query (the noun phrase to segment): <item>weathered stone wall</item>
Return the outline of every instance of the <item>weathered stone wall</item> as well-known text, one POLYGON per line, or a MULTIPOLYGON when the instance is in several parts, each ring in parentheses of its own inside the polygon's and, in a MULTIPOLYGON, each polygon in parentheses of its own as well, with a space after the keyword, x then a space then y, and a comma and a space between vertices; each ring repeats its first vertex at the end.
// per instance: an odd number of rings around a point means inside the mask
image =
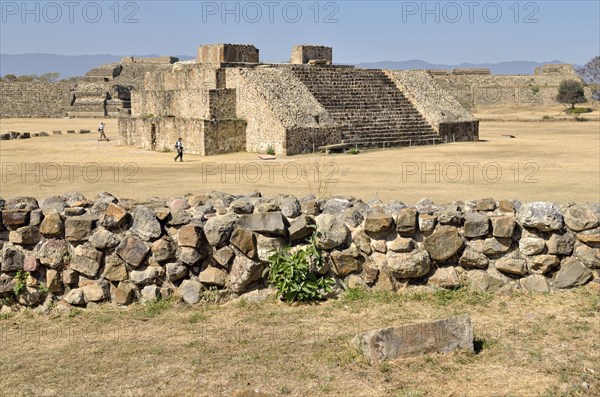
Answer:
POLYGON ((173 64, 179 60, 178 58, 169 56, 162 56, 158 57, 123 57, 121 60, 121 64, 127 65, 134 64, 173 64))
POLYGON ((335 127, 327 128, 320 127, 318 128, 305 128, 299 127, 297 128, 290 128, 286 130, 286 140, 284 141, 285 153, 289 155, 304 153, 311 153, 318 152, 321 146, 340 144, 342 138, 341 129, 335 127))
POLYGON ((387 70, 386 73, 410 101, 413 105, 433 127, 436 132, 447 142, 462 141, 477 141, 479 136, 478 131, 479 121, 474 117, 453 97, 438 84, 429 73, 422 71, 397 71, 387 70))
POLYGON ((293 47, 290 62, 290 64, 308 64, 311 60, 316 61, 320 61, 333 62, 333 51, 332 47, 309 45, 297 45, 293 47))
POLYGON ((55 83, 19 82, 10 83, 0 82, 0 117, 4 118, 51 117, 62 117, 66 116, 73 99, 73 93, 76 85, 75 83, 59 82, 55 83))
MULTIPOLYGON (((464 106, 468 108, 479 105, 552 105, 559 104, 556 100, 559 84, 566 79, 573 79, 581 81, 574 71, 571 65, 547 65, 537 69, 535 75, 490 75, 486 73, 470 72, 466 70, 451 71, 444 73, 437 71, 431 73, 440 86, 455 98, 464 106)), ((589 98, 589 89, 585 93, 589 98)))
POLYGON ((229 68, 225 70, 227 87, 236 90, 236 112, 238 117, 246 120, 248 124, 246 145, 249 152, 264 152, 271 146, 277 154, 289 155, 312 151, 314 140, 317 147, 328 142, 339 141, 340 134, 334 130, 337 126, 325 110, 303 84, 288 68, 229 68))
POLYGON ((213 155, 243 151, 245 147, 245 121, 237 119, 211 121, 202 119, 165 117, 147 117, 143 118, 119 118, 119 144, 157 151, 174 151, 175 142, 181 137, 185 148, 184 153, 204 155, 213 155))
POLYGON ((130 90, 142 85, 145 73, 155 71, 170 69, 177 58, 170 57, 144 58, 125 57, 120 63, 102 65, 87 72, 85 76, 78 78, 74 81, 50 83, 8 83, 0 82, 0 117, 86 117, 125 116, 129 114, 130 106, 130 90))
POLYGON ((210 111, 208 91, 217 88, 217 68, 194 63, 177 64, 167 71, 153 71, 146 74, 144 84, 137 89, 132 90, 132 117, 143 117, 151 115, 158 116, 174 116, 188 118, 210 118, 210 111))
POLYGON ((222 119, 213 121, 205 120, 203 128, 204 142, 204 155, 214 155, 238 152, 243 152, 246 147, 246 130, 247 124, 245 120, 239 119, 222 119))
POLYGON ((263 272, 272 249, 286 245, 304 248, 315 224, 318 232, 317 243, 325 259, 325 266, 317 271, 336 280, 335 295, 349 287, 391 291, 424 285, 434 288, 457 288, 463 285, 487 292, 520 290, 543 293, 600 281, 600 204, 566 205, 484 199, 441 206, 424 199, 410 207, 396 201, 385 203, 376 200, 366 203, 351 197, 316 199, 312 196, 296 197, 290 196, 262 197, 257 193, 247 196, 212 193, 164 200, 154 198, 144 202, 120 200, 105 192, 90 201, 77 192, 43 199, 19 198, 1 200, 2 216, 0 235, 0 296, 16 298, 21 305, 33 306, 59 299, 65 305, 83 306, 92 302, 111 301, 122 306, 138 299, 149 300, 176 294, 189 304, 198 302, 202 290, 218 288, 222 297, 233 296, 266 287, 263 272), (20 292, 15 296, 15 288, 20 285, 20 292))
POLYGON ((119 118, 119 145, 124 145, 133 146, 149 150, 164 151, 175 151, 174 146, 178 138, 181 137, 185 148, 184 153, 200 154, 204 154, 204 122, 200 119, 184 119, 168 117, 147 117, 143 118, 119 118))
POLYGON ((259 50, 255 47, 251 45, 223 44, 212 44, 210 45, 203 45, 198 48, 197 59, 198 63, 210 63, 214 64, 223 63, 259 63, 259 50))

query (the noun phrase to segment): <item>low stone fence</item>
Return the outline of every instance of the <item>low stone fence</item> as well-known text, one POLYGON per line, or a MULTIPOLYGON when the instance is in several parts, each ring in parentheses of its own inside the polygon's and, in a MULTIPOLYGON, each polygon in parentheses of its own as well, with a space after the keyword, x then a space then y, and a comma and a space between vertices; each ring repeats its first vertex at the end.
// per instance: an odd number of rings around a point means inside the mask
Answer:
POLYGON ((545 292, 599 282, 600 256, 600 204, 564 205, 543 202, 525 203, 487 199, 454 203, 441 206, 424 199, 410 207, 398 201, 384 203, 376 199, 367 203, 351 197, 336 197, 325 200, 307 196, 297 198, 293 196, 262 197, 260 193, 238 196, 217 192, 164 200, 156 198, 143 202, 117 198, 104 191, 91 200, 76 192, 39 200, 25 197, 1 200, 0 263, 0 299, 5 306, 15 299, 21 305, 47 307, 56 299, 63 305, 84 306, 92 302, 109 301, 121 305, 175 295, 192 304, 198 302, 205 291, 214 290, 223 297, 240 295, 267 287, 263 272, 273 249, 286 245, 304 247, 315 229, 319 232, 317 242, 325 259, 325 266, 315 271, 332 276, 336 283, 333 294, 341 293, 345 288, 363 288, 384 291, 393 291, 420 285, 435 288, 455 288, 463 286, 490 292, 519 290, 545 292))

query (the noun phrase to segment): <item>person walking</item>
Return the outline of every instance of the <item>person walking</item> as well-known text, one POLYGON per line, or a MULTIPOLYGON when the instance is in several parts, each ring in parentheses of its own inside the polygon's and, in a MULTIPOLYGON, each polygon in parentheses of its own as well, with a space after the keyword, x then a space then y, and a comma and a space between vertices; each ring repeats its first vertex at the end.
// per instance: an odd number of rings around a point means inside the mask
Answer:
POLYGON ((175 147, 177 151, 177 155, 174 160, 175 160, 176 162, 179 157, 181 163, 183 160, 183 150, 184 150, 182 142, 182 138, 180 137, 175 144, 175 147))
POLYGON ((100 140, 104 139, 107 140, 109 140, 108 139, 105 134, 104 129, 105 131, 105 123, 103 122, 101 122, 98 128, 98 132, 100 132, 100 140))

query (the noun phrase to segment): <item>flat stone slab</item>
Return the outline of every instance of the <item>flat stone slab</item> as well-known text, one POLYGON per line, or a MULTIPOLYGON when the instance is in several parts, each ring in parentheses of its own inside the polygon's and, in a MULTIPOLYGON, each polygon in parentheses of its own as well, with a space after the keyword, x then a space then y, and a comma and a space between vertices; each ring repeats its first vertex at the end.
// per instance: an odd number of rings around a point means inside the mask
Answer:
POLYGON ((322 146, 318 147, 318 150, 327 152, 328 151, 342 151, 351 147, 352 147, 352 144, 348 143, 341 143, 337 144, 334 144, 322 146))
POLYGON ((270 155, 259 155, 259 159, 264 160, 275 160, 276 158, 276 156, 270 155))
POLYGON ((369 331, 359 334, 352 340, 352 344, 360 349, 369 363, 374 364, 398 358, 433 352, 447 353, 457 349, 461 349, 474 352, 473 337, 473 329, 470 317, 466 315, 458 316, 434 321, 411 324, 398 327, 383 328, 369 331))
POLYGON ((61 135, 62 133, 62 131, 52 131, 53 135, 61 135))

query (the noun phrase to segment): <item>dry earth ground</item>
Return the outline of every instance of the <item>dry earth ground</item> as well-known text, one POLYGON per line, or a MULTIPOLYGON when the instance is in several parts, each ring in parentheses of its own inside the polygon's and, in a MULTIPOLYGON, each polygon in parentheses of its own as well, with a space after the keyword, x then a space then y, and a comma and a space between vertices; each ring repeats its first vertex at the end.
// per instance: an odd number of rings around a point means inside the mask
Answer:
MULTIPOLYGON (((9 197, 24 195, 40 197, 72 191, 80 191, 92 198, 102 189, 124 198, 144 199, 150 196, 173 196, 217 190, 240 194, 256 190, 269 194, 279 193, 329 195, 353 195, 366 200, 377 197, 383 200, 400 200, 410 204, 426 196, 439 204, 459 199, 476 199, 486 197, 501 199, 517 198, 523 201, 600 202, 600 122, 596 110, 586 122, 562 121, 545 122, 483 121, 480 126, 480 142, 456 143, 434 146, 368 151, 358 155, 342 154, 326 156, 322 154, 295 156, 268 162, 259 160, 257 154, 243 153, 206 157, 186 154, 184 163, 173 163, 173 153, 154 152, 128 147, 118 147, 116 120, 108 120, 107 133, 112 142, 97 142, 97 134, 52 136, 12 141, 0 141, 0 196, 9 197), (514 135, 514 140, 502 135, 514 135)), ((81 119, 64 120, 0 119, 0 130, 30 131, 85 128, 95 131, 98 121, 81 119)), ((487 109, 478 116, 494 114, 503 109, 487 109)), ((539 121, 544 110, 521 111, 532 112, 539 121)))
POLYGON ((273 396, 451 397, 520 396, 600 396, 600 297, 595 283, 578 289, 541 295, 491 295, 463 290, 430 292, 370 293, 352 290, 339 300, 312 305, 290 305, 270 300, 260 303, 239 300, 220 305, 209 302, 216 296, 208 291, 204 302, 192 307, 181 303, 163 302, 119 308, 109 305, 41 316, 28 311, 0 319, 0 395, 9 396, 230 396, 234 390, 242 388, 259 389, 273 396), (429 354, 370 366, 348 343, 358 331, 463 314, 470 314, 474 327, 476 354, 459 351, 448 354, 429 354))
MULTIPOLYGON (((600 297, 596 284, 584 288, 545 295, 490 295, 464 291, 381 293, 367 294, 354 290, 340 300, 309 306, 291 306, 271 300, 257 304, 242 300, 224 305, 213 304, 214 294, 206 293, 205 302, 194 307, 168 301, 123 308, 104 305, 92 310, 74 310, 39 317, 31 311, 0 317, 0 396, 228 396, 235 388, 257 388, 277 396, 545 396, 600 396, 600 297), (472 315, 478 353, 430 354, 370 367, 347 343, 359 331, 464 313, 472 315)), ((268 170, 253 153, 210 157, 188 156, 183 164, 172 164, 172 155, 116 146, 116 120, 109 120, 107 131, 112 143, 96 142, 96 135, 66 135, 20 141, 0 142, 2 173, 0 196, 32 195, 40 197, 77 189, 92 197, 100 190, 108 190, 121 197, 171 196, 215 189, 237 193, 259 190, 268 193, 319 193, 350 194, 363 198, 399 199, 410 203, 426 196, 440 202, 479 197, 518 198, 522 200, 600 201, 600 131, 598 120, 585 122, 510 122, 500 115, 508 109, 478 109, 478 116, 499 114, 496 121, 481 122, 481 142, 366 152, 359 155, 301 156, 279 160, 272 183, 266 176, 255 184, 243 180, 253 175, 240 173, 240 183, 235 183, 233 174, 206 175, 210 165, 240 169, 259 163, 266 174, 268 170), (492 183, 476 172, 472 181, 465 176, 457 184, 447 181, 456 175, 442 174, 443 167, 455 162, 468 174, 467 162, 479 162, 478 172, 487 164, 498 163, 503 173, 499 182, 492 183), (294 183, 291 173, 285 181, 280 170, 287 164, 299 164, 306 168, 316 162, 336 172, 337 183, 327 185, 313 174, 294 183), (65 176, 54 183, 51 164, 58 163, 65 176), (135 183, 125 179, 129 162, 136 164, 135 183), (97 163, 104 174, 95 184, 90 163, 97 163), (68 162, 75 163, 72 181, 68 176, 68 162), (90 173, 83 179, 81 171, 86 164, 90 173), (516 135, 516 139, 501 138, 503 134, 516 135), (538 182, 526 183, 527 175, 538 182), (423 174, 424 167, 435 172, 423 174)), ((31 131, 80 128, 95 130, 97 120, 1 120, 0 130, 31 131)), ((538 121, 548 110, 518 110, 516 116, 538 121)))

